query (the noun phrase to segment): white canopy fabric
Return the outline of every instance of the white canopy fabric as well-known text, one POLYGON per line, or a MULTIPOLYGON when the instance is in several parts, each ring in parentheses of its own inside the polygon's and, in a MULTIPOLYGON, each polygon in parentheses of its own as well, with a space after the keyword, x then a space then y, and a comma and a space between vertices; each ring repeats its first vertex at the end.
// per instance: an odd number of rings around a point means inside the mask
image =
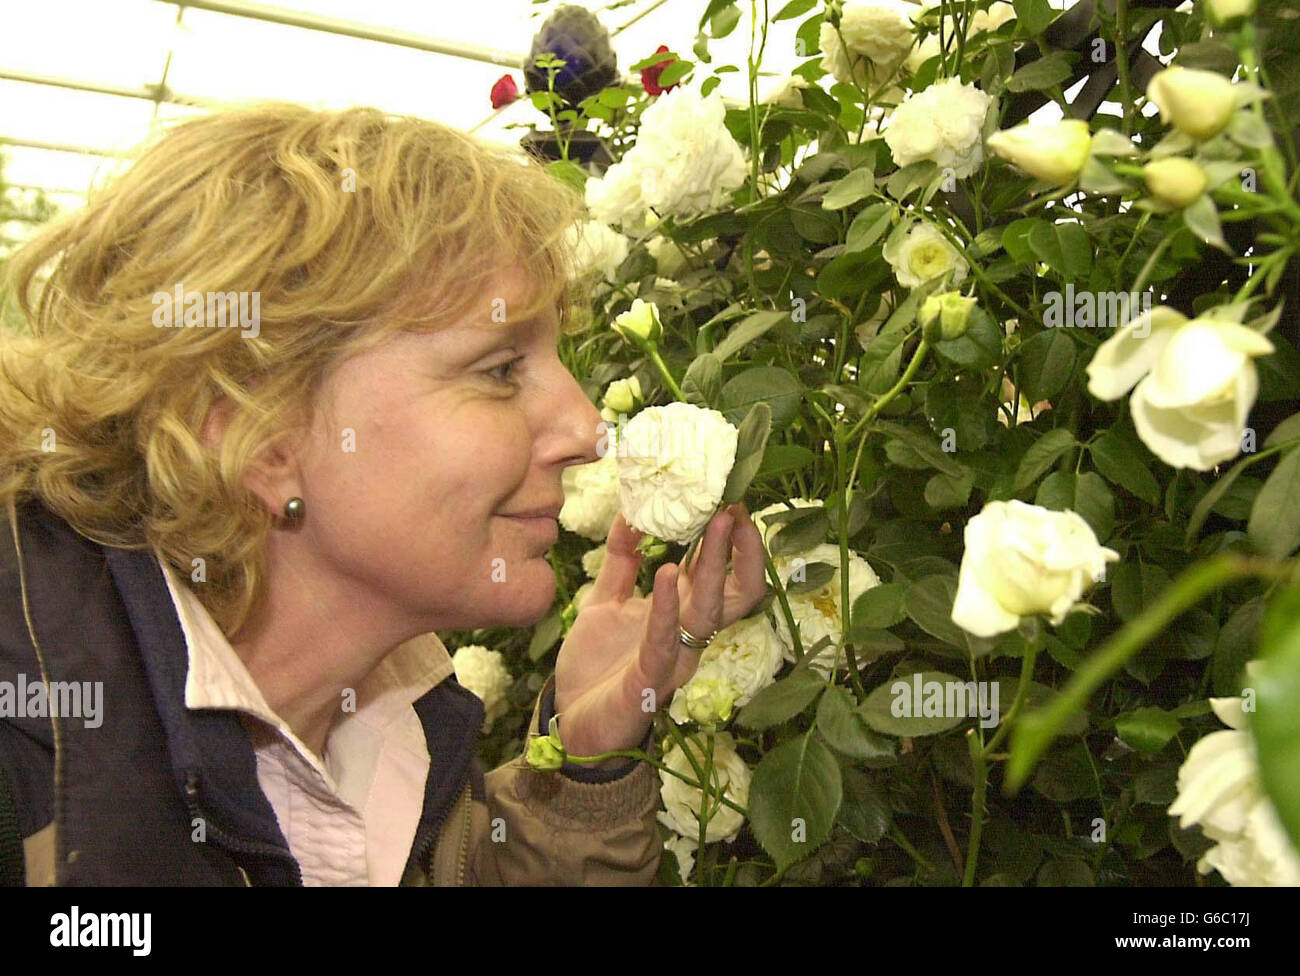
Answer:
MULTIPOLYGON (((6 161, 6 180, 19 192, 39 187, 60 207, 79 206, 88 187, 121 166, 119 154, 145 140, 154 122, 248 99, 284 99, 324 109, 364 104, 441 121, 497 142, 517 145, 526 124, 549 128, 549 121, 524 98, 500 112, 491 108, 489 93, 495 80, 510 72, 523 92, 522 63, 541 24, 561 3, 554 0, 276 0, 272 3, 155 0, 0 0, 0 142, 6 161), (164 88, 175 101, 152 100, 164 88)), ((568 0, 592 10, 611 32, 621 74, 636 81, 627 68, 665 44, 690 60, 704 0, 568 0)), ((748 13, 729 36, 711 43, 714 64, 737 64, 743 70, 722 76, 721 93, 747 101, 744 67, 750 38, 748 13)), ((796 64, 794 34, 802 17, 769 25, 762 88, 778 85, 796 64)), ((700 64, 696 77, 704 77, 710 66, 700 64)))

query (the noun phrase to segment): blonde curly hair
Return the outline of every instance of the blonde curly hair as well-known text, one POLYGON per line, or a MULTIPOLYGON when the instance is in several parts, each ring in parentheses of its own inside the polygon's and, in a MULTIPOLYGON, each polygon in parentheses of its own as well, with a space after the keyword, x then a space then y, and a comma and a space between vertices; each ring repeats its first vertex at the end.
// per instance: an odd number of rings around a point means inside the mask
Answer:
POLYGON ((11 258, 6 272, 26 328, 0 344, 0 505, 35 496, 84 536, 111 547, 156 549, 186 579, 201 558, 207 579, 194 590, 228 635, 238 630, 259 603, 266 584, 265 540, 276 518, 243 483, 251 462, 278 437, 308 429, 320 384, 333 366, 401 329, 429 331, 465 315, 509 260, 527 269, 531 301, 508 311, 514 321, 554 307, 566 332, 575 330, 581 305, 568 235, 581 218, 579 196, 532 159, 491 147, 439 123, 362 108, 325 112, 288 104, 265 104, 186 120, 158 134, 119 178, 92 196, 85 209, 51 225, 11 258), (260 298, 260 328, 157 328, 157 298, 179 286, 191 293, 247 293, 260 298), (217 452, 205 447, 202 430, 210 409, 225 398, 234 406, 217 452))

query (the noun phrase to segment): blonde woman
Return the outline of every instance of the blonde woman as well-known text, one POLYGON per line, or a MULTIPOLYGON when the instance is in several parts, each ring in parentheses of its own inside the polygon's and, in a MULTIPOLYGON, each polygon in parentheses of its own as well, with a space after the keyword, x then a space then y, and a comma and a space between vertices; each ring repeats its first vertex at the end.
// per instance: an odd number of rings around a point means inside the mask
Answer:
MULTIPOLYGON (((8 511, 0 552, 0 685, 23 703, 0 716, 0 829, 7 810, 26 884, 265 884, 648 883, 657 869, 656 775, 641 762, 537 774, 520 759, 484 776, 474 757, 483 704, 455 683, 451 660, 433 631, 534 624, 554 601, 554 579, 545 554, 556 539, 563 467, 595 460, 599 415, 557 357, 557 336, 574 322, 565 232, 579 216, 574 196, 541 169, 434 123, 359 109, 329 113, 275 104, 186 121, 161 136, 118 180, 18 254, 9 267, 28 332, 4 338, 0 377, 0 506, 8 511)), ((745 616, 764 594, 762 545, 745 509, 737 505, 713 518, 694 567, 661 566, 649 598, 635 598, 636 534, 616 519, 600 576, 537 704, 532 727, 543 732, 553 712, 568 751, 581 756, 644 744, 650 728, 645 689, 665 703, 699 661, 686 643, 745 616)))

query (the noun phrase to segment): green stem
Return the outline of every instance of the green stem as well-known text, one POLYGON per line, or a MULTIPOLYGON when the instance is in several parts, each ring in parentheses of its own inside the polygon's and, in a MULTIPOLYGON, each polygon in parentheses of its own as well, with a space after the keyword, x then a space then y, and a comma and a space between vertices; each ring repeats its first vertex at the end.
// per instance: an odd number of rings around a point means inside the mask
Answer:
POLYGON ((1127 34, 1128 0, 1117 0, 1115 40, 1116 46, 1116 63, 1120 92, 1120 102, 1123 107, 1122 122, 1122 130, 1125 136, 1131 135, 1131 110, 1133 104, 1127 46, 1128 39, 1127 34))
POLYGON ((850 431, 846 439, 850 440, 857 436, 863 427, 875 419, 883 408, 890 402, 908 385, 918 369, 922 360, 930 348, 924 337, 919 343, 908 365, 903 374, 895 385, 872 404, 850 431))
POLYGON ((686 402, 683 393, 662 359, 657 348, 654 344, 649 344, 647 348, 649 357, 660 373, 670 391, 679 402, 686 402))

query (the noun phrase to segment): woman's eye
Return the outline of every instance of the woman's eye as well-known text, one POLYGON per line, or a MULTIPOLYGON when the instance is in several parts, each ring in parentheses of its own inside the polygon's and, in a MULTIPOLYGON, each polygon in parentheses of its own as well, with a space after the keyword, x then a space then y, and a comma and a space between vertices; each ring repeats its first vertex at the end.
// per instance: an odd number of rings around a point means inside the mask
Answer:
POLYGON ((513 367, 521 361, 524 357, 520 356, 485 371, 485 372, 496 381, 507 384, 514 385, 513 374, 513 367))

